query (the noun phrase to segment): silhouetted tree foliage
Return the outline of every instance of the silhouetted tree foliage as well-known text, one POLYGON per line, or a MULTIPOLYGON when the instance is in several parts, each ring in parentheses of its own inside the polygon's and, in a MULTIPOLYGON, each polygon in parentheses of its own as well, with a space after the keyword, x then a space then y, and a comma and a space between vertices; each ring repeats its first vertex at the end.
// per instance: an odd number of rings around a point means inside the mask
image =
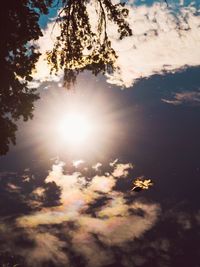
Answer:
POLYGON ((64 70, 64 85, 69 88, 75 81, 78 74, 85 70, 93 71, 91 72, 96 75, 99 73, 112 72, 115 68, 114 64, 117 57, 116 53, 112 46, 107 34, 107 23, 109 20, 117 24, 118 27, 119 37, 121 39, 132 34, 132 32, 128 24, 125 19, 128 15, 128 9, 125 9, 125 3, 113 4, 111 0, 95 0, 91 1, 87 0, 63 0, 62 2, 63 6, 57 18, 57 23, 59 23, 61 32, 56 41, 53 50, 47 53, 48 61, 52 67, 52 71, 58 72, 59 68, 64 70), (93 30, 90 21, 90 16, 88 12, 87 5, 89 3, 95 4, 97 21, 97 29, 93 30))
POLYGON ((39 97, 35 89, 28 88, 28 84, 32 79, 31 74, 40 55, 33 43, 33 42, 39 38, 42 34, 38 21, 41 13, 47 14, 48 9, 51 5, 53 0, 7 0, 2 3, 0 14, 0 34, 1 38, 0 57, 0 65, 1 69, 0 80, 0 154, 5 154, 8 150, 10 143, 15 143, 15 133, 17 129, 15 122, 17 120, 21 117, 25 120, 32 118, 33 104, 39 97))
MULTIPOLYGON (((1 36, 0 59, 1 74, 0 75, 0 154, 4 154, 8 151, 10 142, 15 144, 15 136, 17 128, 16 121, 21 118, 26 121, 31 118, 35 102, 39 97, 35 89, 29 87, 28 84, 32 79, 32 72, 40 55, 34 43, 42 34, 39 24, 39 19, 41 14, 47 14, 49 9, 55 1, 53 0, 5 0, 1 8, 0 15, 0 32, 1 36)), ((62 7, 57 19, 61 29, 61 32, 55 43, 53 50, 48 53, 48 60, 52 67, 52 71, 56 72, 60 69, 64 69, 64 84, 69 88, 75 81, 78 74, 84 70, 89 70, 96 75, 99 73, 112 72, 117 55, 112 46, 107 34, 107 24, 108 20, 112 21, 118 25, 120 39, 133 33, 125 19, 129 13, 122 3, 118 4, 112 4, 111 0, 58 0, 56 5, 62 7), (87 7, 87 3, 95 3, 96 7, 97 25, 97 30, 92 29, 91 23, 87 7)))

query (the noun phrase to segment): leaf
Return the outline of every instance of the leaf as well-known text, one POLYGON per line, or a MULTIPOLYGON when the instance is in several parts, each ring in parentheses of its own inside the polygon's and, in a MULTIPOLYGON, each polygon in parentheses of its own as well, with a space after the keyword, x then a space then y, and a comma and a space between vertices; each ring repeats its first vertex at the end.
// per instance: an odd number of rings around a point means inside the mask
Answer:
POLYGON ((133 183, 133 189, 132 187, 131 191, 141 192, 140 191, 149 189, 150 187, 154 185, 153 181, 150 179, 143 179, 143 177, 139 177, 141 178, 137 178, 133 183))

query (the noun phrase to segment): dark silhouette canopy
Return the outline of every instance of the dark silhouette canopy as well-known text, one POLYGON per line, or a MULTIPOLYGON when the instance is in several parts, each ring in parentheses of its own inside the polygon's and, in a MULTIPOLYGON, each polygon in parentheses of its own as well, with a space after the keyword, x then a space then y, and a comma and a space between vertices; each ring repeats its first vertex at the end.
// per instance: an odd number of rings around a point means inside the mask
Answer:
MULTIPOLYGON (((32 79, 32 73, 38 60, 40 53, 33 42, 43 35, 39 24, 39 19, 41 14, 47 14, 51 6, 55 5, 54 0, 6 0, 1 9, 0 23, 1 27, 0 31, 1 35, 0 64, 1 68, 0 85, 0 154, 4 154, 8 151, 10 142, 15 144, 15 135, 17 128, 16 121, 21 118, 25 121, 33 117, 34 103, 39 97, 35 89, 28 86, 32 79)), ((95 74, 114 71, 114 63, 117 57, 116 53, 113 48, 107 34, 107 20, 112 21, 118 25, 120 39, 132 33, 125 19, 128 15, 128 11, 122 3, 118 4, 112 4, 111 0, 96 0, 91 2, 96 4, 97 28, 94 32, 91 26, 87 5, 90 1, 86 0, 58 0, 56 4, 58 7, 62 6, 56 21, 59 25, 61 30, 60 36, 58 36, 52 51, 48 51, 47 58, 51 66, 52 71, 64 70, 64 84, 68 88, 74 83, 78 74, 84 70, 88 70, 95 74), (84 54, 86 49, 87 55, 84 54)))
POLYGON ((29 89, 28 84, 32 79, 31 74, 40 55, 33 43, 33 42, 39 38, 42 34, 39 24, 40 13, 47 14, 49 8, 53 0, 6 0, 1 7, 0 21, 1 28, 0 30, 1 38, 0 61, 1 72, 0 79, 0 154, 4 154, 8 151, 9 143, 15 143, 15 134, 17 127, 15 121, 21 118, 27 120, 32 117, 34 103, 39 97, 35 89, 29 89))
POLYGON ((48 61, 52 67, 52 71, 56 72, 60 69, 64 70, 64 85, 69 88, 75 81, 78 74, 86 69, 96 75, 100 73, 111 72, 115 69, 114 65, 117 55, 114 49, 113 49, 107 33, 107 22, 111 21, 118 25, 119 38, 121 39, 132 34, 132 32, 128 24, 125 19, 128 15, 128 9, 125 9, 125 3, 113 4, 111 0, 97 0, 93 1, 83 0, 63 0, 63 7, 60 12, 56 21, 59 25, 61 30, 60 36, 57 37, 53 50, 48 52, 48 61), (96 13, 96 30, 92 29, 90 21, 90 15, 87 8, 89 1, 95 5, 96 13))

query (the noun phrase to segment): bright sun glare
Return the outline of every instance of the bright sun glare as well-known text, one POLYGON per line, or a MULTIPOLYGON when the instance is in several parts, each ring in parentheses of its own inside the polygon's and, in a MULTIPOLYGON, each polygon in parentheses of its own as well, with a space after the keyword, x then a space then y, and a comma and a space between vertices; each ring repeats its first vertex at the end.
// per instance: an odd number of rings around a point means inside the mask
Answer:
POLYGON ((58 132, 58 136, 64 141, 72 145, 79 145, 83 143, 89 139, 91 135, 92 131, 92 123, 89 119, 88 117, 78 113, 72 113, 67 115, 59 120, 57 128, 58 132))
POLYGON ((97 92, 92 96, 92 100, 88 105, 88 100, 90 95, 77 92, 75 93, 69 93, 62 89, 55 90, 52 87, 52 90, 47 92, 43 92, 44 95, 42 104, 40 109, 36 115, 37 121, 30 130, 30 135, 35 137, 35 142, 38 142, 38 150, 40 155, 47 152, 53 155, 63 155, 77 157, 88 157, 96 155, 105 154, 114 142, 115 136, 118 132, 116 126, 116 118, 110 105, 107 101, 107 99, 101 98, 97 92))

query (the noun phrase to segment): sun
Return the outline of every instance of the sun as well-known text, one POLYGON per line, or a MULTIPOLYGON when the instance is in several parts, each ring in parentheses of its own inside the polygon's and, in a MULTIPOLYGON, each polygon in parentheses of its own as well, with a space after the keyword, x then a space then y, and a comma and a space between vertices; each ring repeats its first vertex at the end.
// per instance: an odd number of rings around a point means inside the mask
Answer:
POLYGON ((66 142, 74 146, 75 145, 79 145, 83 144, 88 140, 89 140, 92 134, 92 123, 88 116, 84 115, 80 113, 69 113, 71 114, 67 114, 58 120, 58 125, 56 126, 58 135, 58 137, 62 142, 66 142))
POLYGON ((49 154, 52 159, 55 155, 59 157, 63 156, 66 160, 71 157, 73 159, 79 158, 91 160, 95 157, 103 157, 109 153, 112 153, 112 148, 115 144, 116 137, 120 133, 117 122, 118 112, 113 111, 114 105, 109 103, 107 99, 103 97, 96 91, 90 89, 89 93, 82 93, 81 89, 75 92, 66 92, 66 90, 52 87, 53 88, 41 92, 42 95, 41 100, 40 107, 35 113, 35 120, 31 127, 29 127, 28 133, 32 138, 34 144, 38 144, 34 148, 40 157, 44 155, 44 157, 49 156, 49 154))

